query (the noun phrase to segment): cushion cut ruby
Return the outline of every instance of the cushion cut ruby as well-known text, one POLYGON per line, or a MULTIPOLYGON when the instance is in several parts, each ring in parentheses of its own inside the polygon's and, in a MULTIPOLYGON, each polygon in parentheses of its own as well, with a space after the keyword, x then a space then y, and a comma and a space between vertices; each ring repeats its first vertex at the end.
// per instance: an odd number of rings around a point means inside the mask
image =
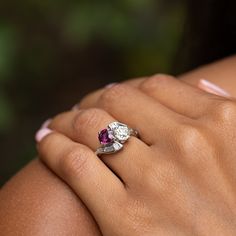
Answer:
POLYGON ((108 129, 104 129, 100 132, 99 133, 98 138, 101 144, 108 144, 112 142, 112 138, 110 137, 108 129))

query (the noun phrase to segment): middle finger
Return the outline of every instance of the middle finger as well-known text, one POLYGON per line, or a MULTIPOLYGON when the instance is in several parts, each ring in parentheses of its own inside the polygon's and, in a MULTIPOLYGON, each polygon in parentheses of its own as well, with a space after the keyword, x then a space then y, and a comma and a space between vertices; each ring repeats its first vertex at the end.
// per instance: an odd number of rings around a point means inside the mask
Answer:
POLYGON ((125 123, 139 131, 141 139, 147 144, 151 145, 156 144, 160 144, 165 142, 165 137, 168 137, 177 128, 176 126, 180 121, 184 122, 190 119, 171 110, 153 98, 145 94, 138 89, 133 87, 126 84, 119 84, 105 90, 98 100, 95 106, 104 109, 116 119, 123 123, 125 123))

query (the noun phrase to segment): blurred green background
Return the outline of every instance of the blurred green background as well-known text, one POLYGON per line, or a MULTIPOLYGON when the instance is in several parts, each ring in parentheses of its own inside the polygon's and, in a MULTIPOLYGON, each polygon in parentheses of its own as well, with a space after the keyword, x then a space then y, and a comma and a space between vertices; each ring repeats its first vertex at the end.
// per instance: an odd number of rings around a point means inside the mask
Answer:
POLYGON ((127 78, 153 74, 158 72, 171 73, 174 60, 181 41, 186 14, 184 1, 170 0, 121 0, 117 1, 105 0, 94 1, 82 0, 60 0, 49 0, 45 1, 39 0, 15 0, 9 1, 3 0, 0 4, 0 186, 20 168, 36 156, 34 134, 43 121, 59 112, 72 107, 85 94, 109 83, 123 80, 127 78))

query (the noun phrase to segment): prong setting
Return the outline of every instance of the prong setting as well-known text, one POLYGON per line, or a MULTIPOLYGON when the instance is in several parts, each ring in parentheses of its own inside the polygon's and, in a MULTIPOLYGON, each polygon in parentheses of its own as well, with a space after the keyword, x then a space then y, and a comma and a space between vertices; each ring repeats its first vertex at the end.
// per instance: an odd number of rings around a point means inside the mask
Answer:
POLYGON ((119 151, 123 148, 123 144, 129 139, 131 135, 136 136, 137 136, 137 131, 135 131, 124 124, 119 122, 111 122, 106 129, 101 130, 98 134, 98 138, 101 145, 101 147, 97 149, 96 153, 97 155, 114 153, 119 151))

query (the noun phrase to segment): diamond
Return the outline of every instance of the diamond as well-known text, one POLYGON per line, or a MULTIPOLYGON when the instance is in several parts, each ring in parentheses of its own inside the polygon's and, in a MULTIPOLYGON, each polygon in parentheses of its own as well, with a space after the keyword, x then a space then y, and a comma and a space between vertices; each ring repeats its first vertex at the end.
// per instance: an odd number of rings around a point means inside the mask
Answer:
POLYGON ((117 151, 118 151, 123 148, 123 145, 118 142, 114 142, 113 145, 114 150, 117 151))
POLYGON ((130 130, 127 125, 117 122, 114 122, 110 124, 109 127, 113 133, 113 136, 120 141, 125 142, 130 136, 130 130))
POLYGON ((118 142, 113 142, 115 143, 111 143, 103 147, 103 151, 108 154, 109 153, 114 153, 122 149, 123 147, 123 145, 118 142))

